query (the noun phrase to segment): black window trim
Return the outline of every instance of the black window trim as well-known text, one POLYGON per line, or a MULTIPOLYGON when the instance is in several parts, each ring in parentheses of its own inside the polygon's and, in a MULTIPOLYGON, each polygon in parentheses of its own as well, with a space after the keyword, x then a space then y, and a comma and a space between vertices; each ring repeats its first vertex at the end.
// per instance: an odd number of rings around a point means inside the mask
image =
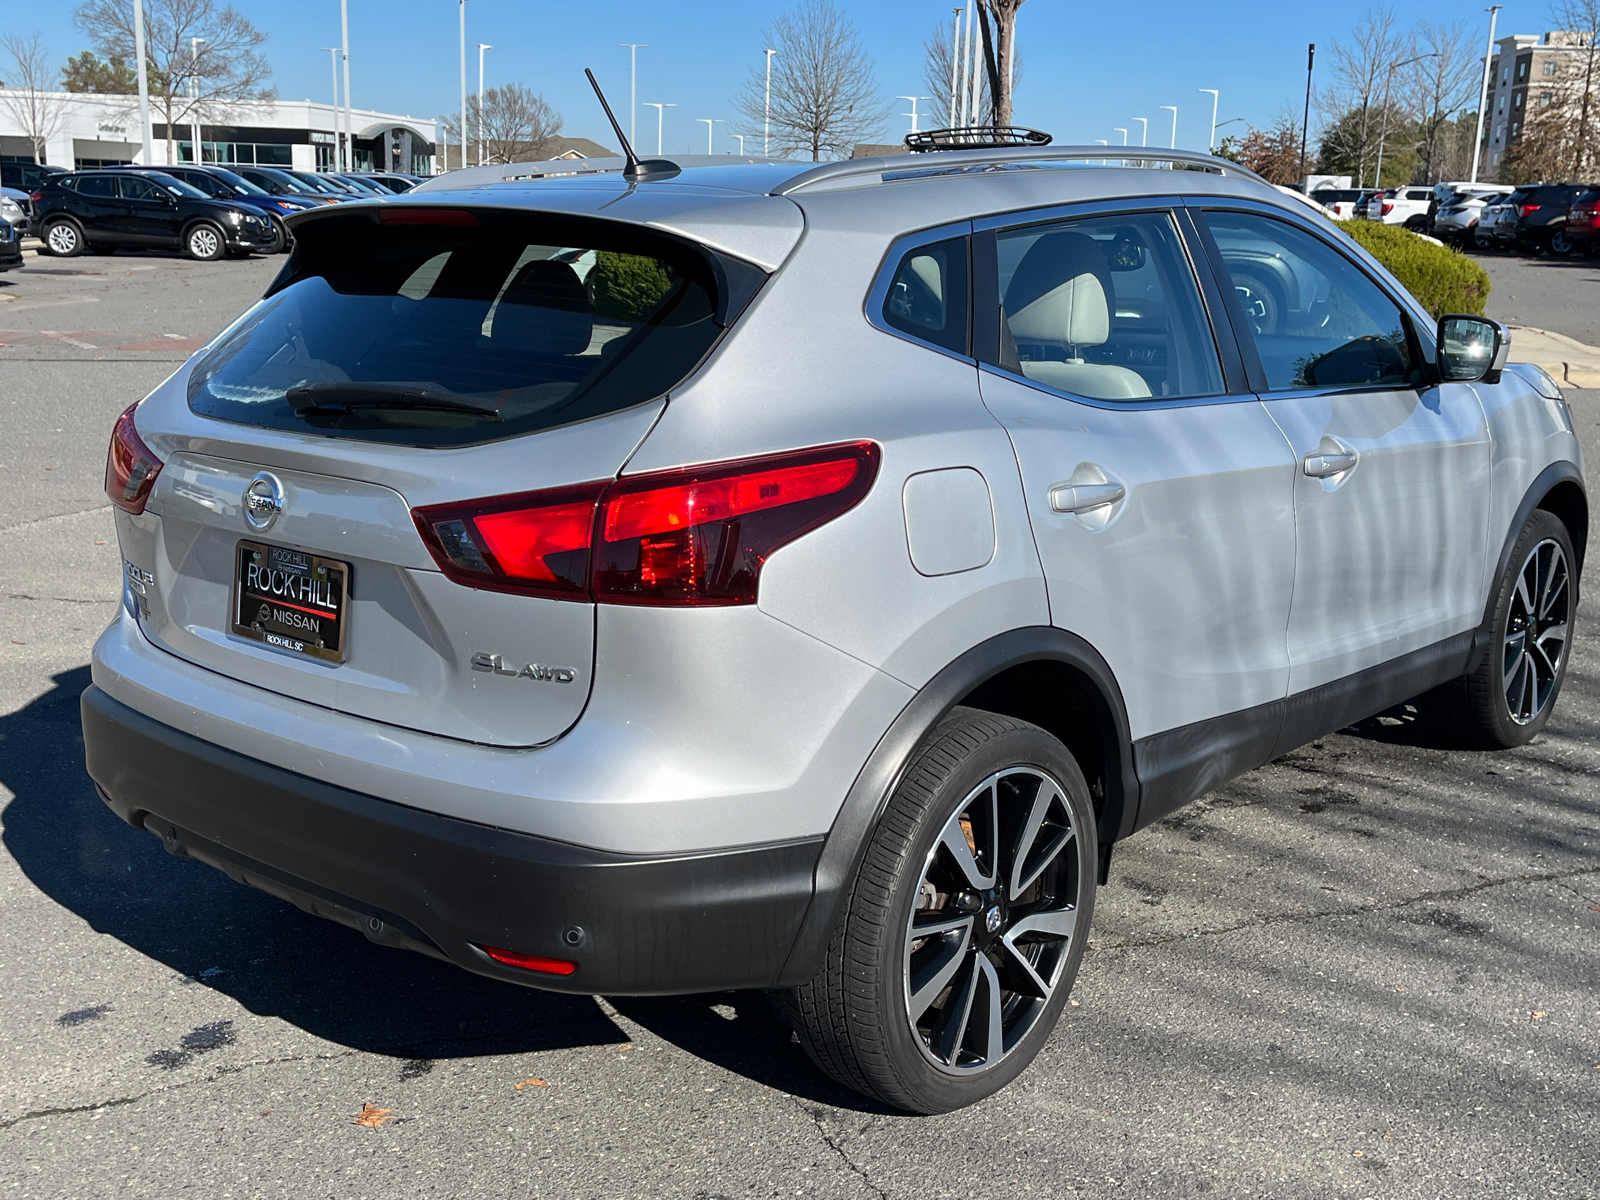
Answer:
MULTIPOLYGON (((1217 278, 1226 278, 1226 267, 1203 214, 1210 212, 1236 212, 1280 220, 1323 243, 1334 253, 1339 254, 1373 284, 1401 313, 1413 354, 1422 365, 1422 380, 1410 390, 1420 393, 1438 385, 1434 342, 1419 331, 1435 329, 1437 322, 1408 294, 1387 282, 1375 269, 1382 267, 1360 246, 1350 239, 1348 248, 1329 238, 1314 222, 1289 209, 1241 198, 1193 198, 1186 201, 1200 242, 1217 278)), ((1224 289, 1226 308, 1255 396, 1265 399, 1408 390, 1388 385, 1269 390, 1262 364, 1232 288, 1224 289)))
POLYGON ((1183 196, 1164 195, 1084 201, 991 215, 974 221, 974 264, 983 263, 984 273, 974 270, 974 347, 982 370, 1075 403, 1111 411, 1143 411, 1257 401, 1257 394, 1249 388, 1231 321, 1224 325, 1218 306, 1222 301, 1208 263, 1194 250, 1183 196), (1171 220, 1200 295, 1202 309, 1222 371, 1225 392, 1212 396, 1115 400, 1087 397, 1053 388, 1001 365, 999 351, 1000 302, 998 292, 996 235, 1036 225, 1139 213, 1165 213, 1171 220), (976 313, 986 310, 994 314, 992 332, 977 323, 976 313))
POLYGON ((918 230, 897 237, 890 245, 881 260, 863 304, 863 316, 873 328, 921 347, 969 364, 976 363, 972 353, 975 338, 974 301, 975 254, 972 237, 973 221, 965 220, 918 230), (922 246, 963 238, 967 247, 967 314, 968 326, 965 341, 968 353, 961 354, 890 324, 883 314, 889 291, 900 264, 908 253, 922 246))

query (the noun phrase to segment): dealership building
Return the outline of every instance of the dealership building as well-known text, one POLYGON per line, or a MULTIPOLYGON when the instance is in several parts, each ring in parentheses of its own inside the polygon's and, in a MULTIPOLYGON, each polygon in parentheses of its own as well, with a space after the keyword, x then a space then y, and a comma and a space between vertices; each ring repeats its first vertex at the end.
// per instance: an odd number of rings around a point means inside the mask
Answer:
MULTIPOLYGON (((269 165, 306 170, 334 170, 338 144, 343 140, 344 114, 328 103, 281 101, 241 102, 218 107, 200 127, 202 162, 269 165)), ((143 163, 137 97, 73 93, 41 93, 34 107, 44 111, 46 163, 75 168, 143 163)), ((355 170, 392 170, 421 175, 433 174, 436 131, 435 120, 356 109, 351 113, 355 170)), ((17 116, 24 93, 0 87, 0 161, 34 161, 33 145, 17 116)), ((174 126, 169 159, 168 130, 155 103, 151 105, 153 165, 195 162, 192 131, 188 123, 174 126)))

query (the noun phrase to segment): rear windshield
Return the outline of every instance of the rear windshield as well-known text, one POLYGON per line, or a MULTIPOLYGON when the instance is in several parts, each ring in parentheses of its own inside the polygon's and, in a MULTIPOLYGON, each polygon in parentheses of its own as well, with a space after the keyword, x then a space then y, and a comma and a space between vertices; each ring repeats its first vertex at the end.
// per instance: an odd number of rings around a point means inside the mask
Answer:
POLYGON ((191 372, 188 389, 190 408, 203 415, 269 428, 423 446, 453 446, 503 439, 619 410, 660 396, 692 372, 765 277, 758 269, 685 242, 622 223, 490 210, 390 208, 373 208, 303 223, 296 230, 296 254, 271 292, 222 336, 191 372))

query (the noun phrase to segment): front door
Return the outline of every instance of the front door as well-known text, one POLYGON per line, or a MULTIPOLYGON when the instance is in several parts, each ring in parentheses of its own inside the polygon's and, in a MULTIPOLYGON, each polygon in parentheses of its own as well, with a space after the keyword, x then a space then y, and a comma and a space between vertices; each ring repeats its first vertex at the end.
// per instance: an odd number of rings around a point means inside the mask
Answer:
POLYGON ((1203 214, 1217 255, 1238 299, 1247 359, 1253 351, 1263 403, 1293 446, 1299 553, 1288 637, 1291 697, 1342 688, 1351 694, 1323 707, 1322 723, 1353 721, 1423 690, 1412 682, 1386 680, 1383 672, 1401 669, 1481 623, 1485 599, 1490 449, 1485 413, 1470 385, 1431 383, 1412 318, 1353 259, 1299 224, 1255 212, 1214 211, 1203 214), (1391 684, 1407 694, 1390 696, 1391 684))
POLYGON ((1121 212, 998 229, 993 255, 1001 313, 999 351, 981 375, 982 397, 1013 438, 1048 589, 1052 623, 1089 641, 1114 671, 1127 710, 1143 792, 1140 825, 1266 759, 1278 734, 1289 677, 1286 631, 1294 578, 1293 460, 1284 437, 1253 394, 1230 392, 1201 293, 1171 211, 1121 212))

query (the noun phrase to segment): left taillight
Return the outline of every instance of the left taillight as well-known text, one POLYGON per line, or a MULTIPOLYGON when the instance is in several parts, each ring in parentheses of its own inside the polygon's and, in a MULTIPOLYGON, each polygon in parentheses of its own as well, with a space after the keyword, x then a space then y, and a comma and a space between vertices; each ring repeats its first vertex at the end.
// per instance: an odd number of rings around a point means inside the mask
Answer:
POLYGON ((120 509, 135 515, 142 513, 163 464, 142 440, 136 430, 134 416, 138 404, 127 408, 118 418, 114 426, 108 452, 104 489, 112 503, 120 509))
POLYGON ((431 553, 447 576, 468 586, 564 599, 651 606, 722 606, 754 603, 763 564, 774 551, 855 507, 872 488, 880 453, 874 442, 856 442, 733 462, 649 474, 557 491, 527 493, 416 509, 413 516, 431 553))

